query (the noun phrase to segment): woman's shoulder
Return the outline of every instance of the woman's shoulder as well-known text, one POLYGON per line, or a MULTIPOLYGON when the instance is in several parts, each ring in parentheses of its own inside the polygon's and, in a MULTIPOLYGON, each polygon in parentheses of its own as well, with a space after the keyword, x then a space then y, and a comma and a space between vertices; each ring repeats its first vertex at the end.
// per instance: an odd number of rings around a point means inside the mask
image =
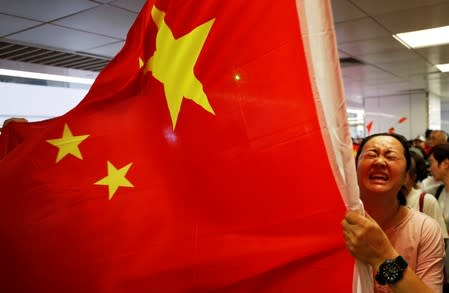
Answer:
POLYGON ((408 212, 401 223, 391 233, 387 233, 390 239, 390 240, 398 251, 403 251, 404 254, 409 249, 413 250, 418 248, 426 250, 429 249, 431 250, 435 248, 439 251, 444 251, 444 243, 441 229, 435 220, 429 216, 409 208, 408 212))
POLYGON ((420 230, 423 232, 441 234, 441 231, 439 225, 435 219, 428 215, 412 209, 409 209, 409 214, 407 217, 407 226, 415 228, 420 230))
MULTIPOLYGON (((423 213, 413 209, 409 209, 409 212, 407 216, 407 221, 420 222, 426 222, 428 218, 432 219, 429 216, 423 213)), ((426 197, 427 199, 427 196, 426 197)))

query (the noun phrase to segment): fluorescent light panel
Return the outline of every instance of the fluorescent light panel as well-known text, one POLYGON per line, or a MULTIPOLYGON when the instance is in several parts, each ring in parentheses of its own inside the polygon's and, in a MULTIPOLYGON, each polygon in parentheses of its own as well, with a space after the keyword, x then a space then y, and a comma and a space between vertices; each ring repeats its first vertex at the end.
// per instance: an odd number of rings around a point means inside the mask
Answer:
POLYGON ((58 81, 82 84, 86 84, 90 85, 94 83, 94 79, 82 78, 59 75, 31 72, 14 70, 4 69, 0 69, 0 75, 9 76, 28 78, 44 80, 58 81))
POLYGON ((393 35, 393 37, 410 48, 421 48, 425 47, 441 45, 445 44, 449 44, 449 26, 440 27, 428 29, 409 32, 393 35))
POLYGON ((435 66, 442 72, 449 72, 449 63, 445 64, 439 64, 435 66))

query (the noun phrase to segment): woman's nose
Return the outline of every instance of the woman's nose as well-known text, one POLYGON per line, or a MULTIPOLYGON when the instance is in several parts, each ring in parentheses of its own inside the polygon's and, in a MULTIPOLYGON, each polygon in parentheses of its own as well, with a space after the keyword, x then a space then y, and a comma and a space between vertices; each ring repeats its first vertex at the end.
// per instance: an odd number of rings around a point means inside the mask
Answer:
POLYGON ((374 163, 375 165, 384 166, 386 165, 386 161, 384 157, 380 156, 378 157, 377 157, 374 163))

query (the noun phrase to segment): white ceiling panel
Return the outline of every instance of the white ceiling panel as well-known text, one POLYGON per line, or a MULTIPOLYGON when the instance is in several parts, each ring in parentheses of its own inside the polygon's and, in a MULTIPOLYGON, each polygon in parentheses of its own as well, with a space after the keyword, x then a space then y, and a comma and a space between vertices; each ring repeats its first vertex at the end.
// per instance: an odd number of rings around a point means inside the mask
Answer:
MULTIPOLYGON (((441 74, 432 64, 449 62, 449 45, 413 50, 409 50, 391 37, 393 33, 445 25, 449 25, 449 0, 331 0, 340 58, 348 58, 342 64, 342 72, 348 101, 353 104, 363 104, 363 97, 402 94, 408 89, 423 88, 430 92, 449 98, 449 74, 441 74), (363 63, 353 66, 358 62, 349 58, 349 56, 363 63)), ((76 51, 111 58, 119 51, 130 27, 138 12, 144 4, 146 0, 0 0, 0 42, 27 44, 59 51, 72 53, 76 51), (40 22, 46 22, 41 26, 36 26, 40 22)))
POLYGON ((146 1, 144 0, 120 0, 116 1, 112 1, 110 4, 115 6, 130 10, 131 11, 138 13, 142 8, 146 1))
POLYGON ((406 62, 395 62, 378 65, 385 70, 389 71, 398 76, 405 77, 412 77, 418 74, 422 74, 426 75, 430 72, 438 71, 438 69, 428 62, 421 60, 422 61, 406 62))
POLYGON ((388 32, 372 19, 370 18, 365 18, 361 19, 334 24, 337 36, 338 43, 344 43, 357 41, 364 40, 375 39, 375 38, 391 36, 392 35, 388 32))
POLYGON ((382 64, 396 62, 406 62, 421 61, 422 57, 412 50, 394 50, 396 51, 391 51, 379 53, 363 55, 360 59, 364 62, 374 64, 382 64))
POLYGON ((91 1, 85 0, 19 0, 21 1, 13 0, 0 0, 0 13, 23 17, 35 20, 47 22, 53 20, 97 6, 97 4, 91 1))
POLYGON ((404 46, 391 36, 386 37, 378 38, 370 40, 358 41, 347 43, 343 43, 338 46, 340 50, 344 52, 353 56, 361 56, 376 53, 396 50, 400 49, 404 49, 404 46))
POLYGON ((390 73, 372 66, 362 65, 352 66, 342 68, 342 72, 343 76, 348 77, 354 80, 359 80, 375 82, 375 81, 390 80, 396 77, 390 73))
POLYGON ((123 39, 138 14, 133 13, 126 10, 106 5, 103 5, 98 7, 54 22, 56 24, 71 28, 87 31, 119 39, 123 39))
POLYGON ((83 52, 112 58, 113 57, 120 51, 124 44, 125 43, 121 41, 115 43, 86 50, 83 50, 83 52))
POLYGON ((427 6, 380 15, 376 16, 376 20, 389 29, 393 34, 430 28, 449 25, 449 19, 448 15, 449 11, 449 4, 446 0, 446 4, 427 6))
POLYGON ((37 22, 21 18, 9 16, 7 15, 0 15, 0 37, 3 37, 9 34, 13 33, 32 27, 40 24, 40 22, 37 22))
POLYGON ((336 23, 345 21, 350 20, 366 17, 367 15, 357 8, 351 3, 347 0, 333 0, 332 3, 331 2, 334 18, 334 22, 336 23))
POLYGON ((78 31, 65 28, 49 24, 45 25, 10 36, 6 39, 17 41, 28 44, 44 44, 48 47, 53 48, 63 49, 69 52, 79 51, 111 43, 118 40, 106 37, 78 31))
POLYGON ((407 10, 412 8, 423 7, 436 4, 447 3, 447 0, 393 0, 387 1, 365 0, 350 0, 361 9, 371 15, 376 15, 400 11, 407 10))

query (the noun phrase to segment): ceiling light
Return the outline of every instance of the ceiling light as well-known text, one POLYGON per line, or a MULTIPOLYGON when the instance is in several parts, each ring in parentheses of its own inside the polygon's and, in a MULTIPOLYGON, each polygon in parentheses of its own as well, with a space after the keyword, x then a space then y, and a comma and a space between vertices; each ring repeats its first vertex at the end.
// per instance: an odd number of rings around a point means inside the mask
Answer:
POLYGON ((445 64, 439 64, 435 66, 442 72, 449 72, 449 63, 445 64))
POLYGON ((449 44, 449 26, 440 27, 428 29, 409 32, 401 33, 392 36, 403 44, 410 48, 420 48, 445 44, 449 44))
POLYGON ((72 83, 85 84, 91 85, 94 81, 94 79, 74 77, 59 75, 39 73, 33 72, 23 71, 4 69, 0 69, 0 75, 9 76, 28 78, 35 79, 46 80, 66 82, 72 83))

